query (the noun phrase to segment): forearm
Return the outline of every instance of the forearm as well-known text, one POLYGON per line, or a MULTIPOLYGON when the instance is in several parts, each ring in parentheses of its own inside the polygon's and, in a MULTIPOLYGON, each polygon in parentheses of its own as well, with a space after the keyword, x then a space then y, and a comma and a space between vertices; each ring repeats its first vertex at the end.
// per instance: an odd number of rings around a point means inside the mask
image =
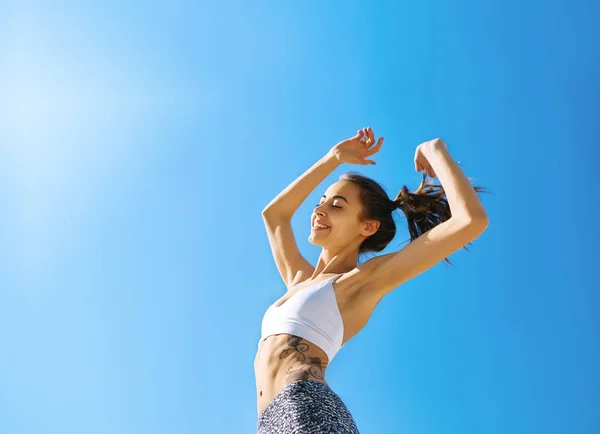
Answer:
POLYGON ((291 219, 295 212, 313 190, 336 168, 341 164, 337 159, 332 152, 329 152, 320 159, 310 168, 288 186, 274 199, 266 206, 263 212, 280 216, 286 217, 291 219))
POLYGON ((445 192, 451 212, 453 217, 463 218, 466 220, 487 220, 487 215, 483 206, 475 190, 468 179, 450 154, 445 146, 437 146, 434 144, 424 150, 427 159, 431 165, 445 192))

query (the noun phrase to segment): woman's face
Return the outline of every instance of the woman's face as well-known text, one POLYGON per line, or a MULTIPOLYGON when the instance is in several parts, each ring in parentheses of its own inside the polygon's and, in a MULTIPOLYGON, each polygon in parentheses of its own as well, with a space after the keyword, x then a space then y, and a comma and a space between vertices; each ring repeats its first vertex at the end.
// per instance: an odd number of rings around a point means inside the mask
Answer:
POLYGON ((328 188, 311 215, 311 233, 308 240, 312 244, 328 248, 342 248, 365 235, 365 223, 361 222, 360 217, 362 206, 359 200, 359 188, 354 183, 347 181, 338 181, 328 188), (326 229, 321 229, 314 227, 318 221, 329 227, 326 229))

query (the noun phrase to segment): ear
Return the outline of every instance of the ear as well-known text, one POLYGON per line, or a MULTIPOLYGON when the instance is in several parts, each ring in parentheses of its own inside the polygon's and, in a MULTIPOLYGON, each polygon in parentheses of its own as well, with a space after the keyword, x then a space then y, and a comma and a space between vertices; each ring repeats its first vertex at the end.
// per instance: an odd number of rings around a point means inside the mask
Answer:
POLYGON ((380 226, 380 222, 376 220, 368 220, 362 223, 362 234, 366 236, 370 236, 377 232, 380 226))

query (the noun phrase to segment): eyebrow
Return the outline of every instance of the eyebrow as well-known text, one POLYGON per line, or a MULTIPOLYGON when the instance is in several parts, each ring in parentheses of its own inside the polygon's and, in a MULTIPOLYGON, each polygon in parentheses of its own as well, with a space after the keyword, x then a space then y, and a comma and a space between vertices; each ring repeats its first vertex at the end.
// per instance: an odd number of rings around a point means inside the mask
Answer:
MULTIPOLYGON (((344 197, 340 195, 337 195, 333 196, 333 199, 339 198, 344 200, 345 201, 347 202, 345 203, 349 203, 347 199, 344 197)), ((320 198, 326 198, 326 195, 324 195, 320 198)))

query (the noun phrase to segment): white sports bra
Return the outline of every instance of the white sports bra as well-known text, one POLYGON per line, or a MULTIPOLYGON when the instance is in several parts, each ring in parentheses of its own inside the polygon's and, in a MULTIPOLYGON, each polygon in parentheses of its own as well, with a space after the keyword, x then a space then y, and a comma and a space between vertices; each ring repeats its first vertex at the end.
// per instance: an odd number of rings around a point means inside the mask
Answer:
POLYGON ((342 346, 343 334, 343 323, 333 288, 333 282, 342 274, 338 274, 327 280, 300 290, 279 306, 270 305, 262 319, 260 343, 269 336, 282 333, 292 334, 306 339, 315 344, 327 354, 330 362, 342 346))

